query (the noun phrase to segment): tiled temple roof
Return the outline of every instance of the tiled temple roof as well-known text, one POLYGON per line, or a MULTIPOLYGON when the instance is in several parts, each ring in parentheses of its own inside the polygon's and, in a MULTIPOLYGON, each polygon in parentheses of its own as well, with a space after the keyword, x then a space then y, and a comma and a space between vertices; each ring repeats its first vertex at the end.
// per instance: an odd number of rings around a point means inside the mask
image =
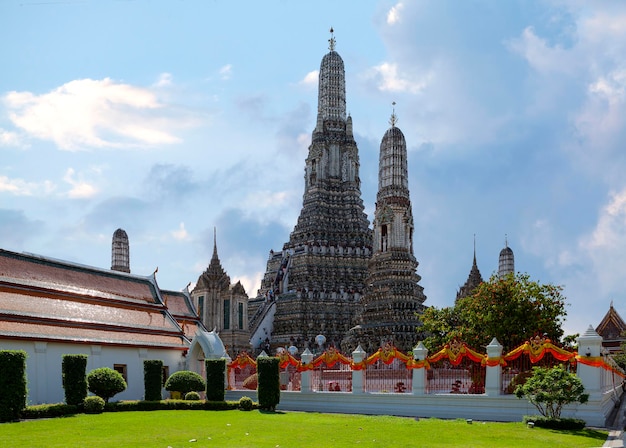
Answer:
MULTIPOLYGON (((162 301, 162 294, 152 276, 145 277, 91 267, 29 254, 20 254, 0 249, 0 338, 44 340, 92 344, 106 344, 174 348, 183 350, 188 348, 189 340, 171 312, 162 301)), ((177 305, 174 299, 172 305, 177 305)))

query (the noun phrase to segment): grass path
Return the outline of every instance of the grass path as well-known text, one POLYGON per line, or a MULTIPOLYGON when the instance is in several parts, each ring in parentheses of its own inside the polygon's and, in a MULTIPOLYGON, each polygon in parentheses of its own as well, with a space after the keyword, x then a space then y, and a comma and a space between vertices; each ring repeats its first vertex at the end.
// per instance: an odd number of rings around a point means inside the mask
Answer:
POLYGON ((607 432, 588 429, 574 432, 565 432, 541 429, 528 429, 521 423, 475 422, 471 425, 462 420, 448 421, 433 419, 415 419, 386 416, 371 416, 290 412, 282 413, 243 412, 236 411, 167 411, 106 413, 98 415, 79 415, 65 418, 27 421, 16 423, 0 424, 0 447, 118 447, 198 448, 203 447, 269 447, 273 448, 308 447, 514 447, 530 448, 535 447, 585 447, 602 446, 607 436, 607 432))

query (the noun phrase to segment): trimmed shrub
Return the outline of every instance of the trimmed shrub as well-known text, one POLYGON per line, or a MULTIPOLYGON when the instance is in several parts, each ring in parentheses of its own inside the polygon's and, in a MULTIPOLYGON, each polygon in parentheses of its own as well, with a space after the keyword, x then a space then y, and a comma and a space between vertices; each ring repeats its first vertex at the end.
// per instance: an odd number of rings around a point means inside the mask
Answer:
POLYGON ((239 403, 239 409, 243 411, 250 411, 253 409, 254 405, 253 401, 250 397, 244 396, 240 398, 239 403))
POLYGON ((259 408, 274 411, 280 400, 279 358, 273 357, 258 357, 257 362, 258 388, 258 392, 259 408))
POLYGON ((88 356, 83 354, 67 354, 62 356, 62 383, 65 393, 65 402, 69 405, 80 405, 87 396, 88 392, 86 376, 86 369, 88 356))
POLYGON ((580 430, 585 428, 586 423, 583 419, 569 418, 550 418, 542 416, 524 416, 522 421, 526 424, 530 422, 534 423, 535 427, 558 430, 580 430))
POLYGON ((84 399, 83 406, 85 414, 98 414, 102 413, 105 407, 105 401, 101 397, 97 396, 89 396, 84 399))
POLYGON ((184 399, 186 401, 196 401, 201 399, 201 398, 198 392, 193 391, 185 394, 184 399))
POLYGON ((88 390, 101 398, 106 402, 115 395, 125 390, 127 385, 122 375, 115 370, 107 367, 103 367, 92 370, 87 376, 88 390))
POLYGON ((210 401, 223 401, 225 397, 225 390, 224 383, 226 364, 226 359, 205 359, 206 381, 206 398, 210 401))
POLYGON ((31 419, 52 418, 73 415, 79 413, 79 406, 75 405, 70 405, 63 403, 58 403, 54 404, 45 404, 26 407, 19 416, 23 419, 31 419))
POLYGON ((179 371, 171 374, 166 383, 164 388, 168 391, 173 391, 180 392, 183 396, 190 391, 201 392, 205 390, 206 384, 201 375, 191 371, 179 371))
POLYGON ((144 360, 143 364, 144 366, 144 397, 146 401, 158 401, 162 399, 163 377, 163 360, 144 360))
POLYGON ((0 422, 11 421, 19 419, 21 413, 26 407, 27 388, 26 367, 26 352, 22 350, 2 350, 0 353, 0 422))

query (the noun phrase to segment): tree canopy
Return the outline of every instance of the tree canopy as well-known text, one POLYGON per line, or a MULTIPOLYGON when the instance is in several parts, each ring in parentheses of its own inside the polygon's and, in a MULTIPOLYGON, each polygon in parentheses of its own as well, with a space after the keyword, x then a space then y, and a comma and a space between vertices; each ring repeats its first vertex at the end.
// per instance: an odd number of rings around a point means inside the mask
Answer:
POLYGON ((549 284, 541 284, 530 279, 529 275, 517 273, 499 277, 495 275, 478 286, 470 296, 460 299, 453 307, 429 308, 421 315, 423 326, 419 329, 427 336, 423 343, 432 351, 440 348, 451 340, 457 338, 475 349, 487 346, 494 336, 508 351, 539 333, 557 343, 563 335, 562 323, 566 315, 565 298, 561 293, 562 287, 549 284))

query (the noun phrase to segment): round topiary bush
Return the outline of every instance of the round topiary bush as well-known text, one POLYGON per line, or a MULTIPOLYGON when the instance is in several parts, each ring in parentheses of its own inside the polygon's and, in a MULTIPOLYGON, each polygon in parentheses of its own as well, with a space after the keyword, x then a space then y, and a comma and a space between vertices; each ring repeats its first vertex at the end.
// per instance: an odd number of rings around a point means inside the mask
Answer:
POLYGON ((101 398, 106 402, 115 395, 123 391, 128 387, 122 375, 115 370, 107 367, 93 369, 87 376, 88 390, 101 398))
POLYGON ((253 408, 253 401, 250 397, 244 396, 240 398, 239 403, 239 409, 243 411, 251 411, 253 408))
POLYGON ((105 405, 105 401, 101 397, 97 396, 89 396, 84 399, 83 404, 84 412, 88 414, 99 414, 103 412, 105 405))
POLYGON ((171 374, 166 382, 165 387, 166 390, 172 392, 172 391, 179 392, 184 396, 189 392, 193 391, 198 392, 204 391, 206 386, 205 380, 197 373, 190 371, 179 371, 171 374))
POLYGON ((191 401, 196 401, 201 399, 199 394, 197 392, 193 391, 186 393, 184 397, 184 400, 191 401))

